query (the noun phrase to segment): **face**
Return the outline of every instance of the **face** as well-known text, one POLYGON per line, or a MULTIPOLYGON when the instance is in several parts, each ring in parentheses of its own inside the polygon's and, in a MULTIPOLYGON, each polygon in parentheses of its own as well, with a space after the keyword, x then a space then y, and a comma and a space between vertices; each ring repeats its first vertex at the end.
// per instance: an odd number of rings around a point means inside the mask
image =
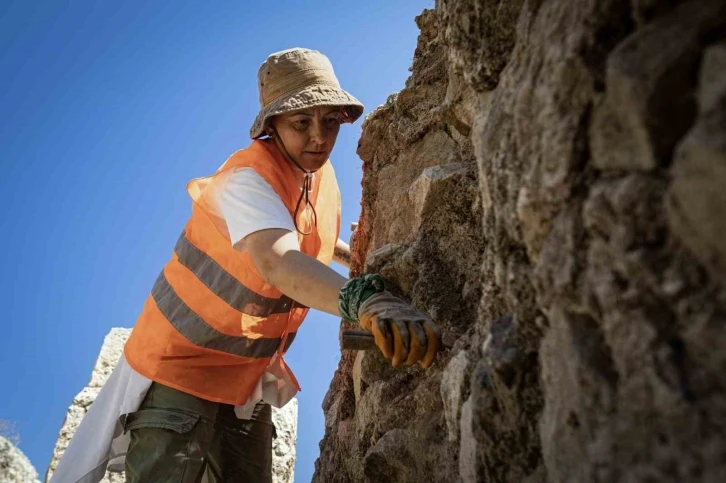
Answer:
POLYGON ((324 165, 333 149, 341 125, 341 107, 319 106, 273 117, 270 124, 280 138, 291 157, 307 171, 315 171, 324 165))

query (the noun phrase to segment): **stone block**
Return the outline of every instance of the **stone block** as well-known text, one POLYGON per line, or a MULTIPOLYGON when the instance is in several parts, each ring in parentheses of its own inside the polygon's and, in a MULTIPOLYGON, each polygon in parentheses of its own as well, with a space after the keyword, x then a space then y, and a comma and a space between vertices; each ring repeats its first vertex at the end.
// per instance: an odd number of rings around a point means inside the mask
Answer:
POLYGON ((272 421, 275 426, 277 437, 273 441, 273 450, 272 469, 273 483, 292 483, 294 480, 294 471, 296 460, 297 426, 298 416, 298 402, 295 397, 282 408, 273 408, 272 415, 272 421))
POLYGON ((520 0, 505 2, 484 2, 476 0, 454 1, 446 0, 438 2, 438 9, 441 13, 443 22, 448 26, 444 33, 449 49, 449 61, 470 85, 475 87, 477 91, 491 90, 498 84, 500 74, 507 64, 517 39, 516 22, 524 2, 520 0))
POLYGON ((130 335, 132 329, 120 328, 113 328, 105 338, 99 355, 94 366, 89 384, 89 387, 102 387, 114 369, 123 352, 123 348, 127 339, 130 335))
POLYGON ((412 184, 408 189, 408 195, 413 207, 413 230, 418 231, 427 227, 421 225, 425 222, 435 223, 435 220, 426 220, 425 213, 446 198, 447 194, 454 190, 458 181, 469 174, 471 169, 469 163, 455 162, 424 169, 422 173, 412 184))
POLYGON ((352 376, 354 389, 354 394, 356 403, 359 401, 362 393, 362 387, 364 383, 361 379, 362 361, 365 355, 365 351, 357 351, 355 358, 352 372, 352 376))
POLYGON ((590 141, 594 165, 601 170, 650 170, 669 161, 674 147, 690 126, 695 116, 696 106, 693 97, 693 82, 698 65, 701 37, 714 28, 723 17, 724 3, 720 0, 687 2, 668 14, 637 30, 617 46, 607 59, 605 100, 595 109, 590 130, 590 141))
POLYGON ((699 105, 699 110, 701 113, 706 112, 716 107, 719 101, 723 99, 726 95, 726 42, 722 42, 706 48, 703 54, 699 76, 699 87, 697 96, 699 105))
POLYGON ((37 472, 26 456, 7 439, 0 435, 0 482, 7 483, 39 483, 37 472))
POLYGON ((726 188, 726 88, 726 75, 721 75, 721 85, 711 79, 700 91, 704 112, 700 116, 695 126, 678 146, 671 171, 672 181, 666 204, 669 225, 674 234, 683 242, 711 273, 715 277, 726 280, 726 188), (716 99, 713 92, 721 90, 720 98, 716 99))
POLYGON ((364 473, 368 481, 383 482, 414 482, 409 478, 410 468, 415 466, 415 457, 407 451, 408 444, 406 431, 402 429, 394 429, 383 435, 367 452, 364 458, 364 473))
POLYGON ((460 351, 450 360, 443 372, 440 389, 444 408, 444 416, 447 428, 449 442, 456 443, 459 439, 460 430, 459 426, 461 415, 461 408, 468 389, 469 381, 469 369, 470 363, 466 351, 460 351))
POLYGON ((470 398, 462 405, 460 422, 461 432, 461 440, 459 454, 459 472, 462 479, 463 483, 477 483, 481 481, 478 442, 474 436, 472 398, 470 398))

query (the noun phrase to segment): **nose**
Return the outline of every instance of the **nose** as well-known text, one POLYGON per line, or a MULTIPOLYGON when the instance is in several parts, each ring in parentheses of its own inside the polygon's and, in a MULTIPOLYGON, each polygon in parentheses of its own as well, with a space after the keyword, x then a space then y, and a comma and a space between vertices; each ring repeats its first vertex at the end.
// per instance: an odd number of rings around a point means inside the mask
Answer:
POLYGON ((314 119, 311 125, 310 132, 310 140, 313 144, 322 146, 326 141, 326 133, 324 125, 322 120, 318 119, 314 119))

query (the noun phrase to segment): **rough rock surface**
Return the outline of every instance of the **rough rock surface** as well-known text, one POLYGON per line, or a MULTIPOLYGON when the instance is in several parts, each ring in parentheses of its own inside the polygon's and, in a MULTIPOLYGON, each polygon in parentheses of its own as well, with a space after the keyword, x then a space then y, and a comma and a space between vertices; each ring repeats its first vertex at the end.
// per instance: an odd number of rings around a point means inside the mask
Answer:
POLYGON ((5 483, 39 483, 37 472, 25 455, 8 440, 0 435, 0 482, 5 483))
POLYGON ((277 434, 277 438, 273 440, 273 454, 272 467, 273 483, 293 483, 294 479, 294 469, 296 461, 297 428, 298 414, 298 402, 295 397, 282 408, 273 408, 272 413, 272 419, 276 429, 277 434))
MULTIPOLYGON (((115 367, 123 352, 123 347, 130 334, 131 329, 119 328, 114 328, 106 336, 93 369, 89 383, 73 400, 62 425, 49 467, 46 473, 45 482, 49 482, 52 474, 86 413, 115 367)), ((126 480, 124 473, 107 472, 101 483, 122 483, 126 480)))
MULTIPOLYGON (((47 472, 45 482, 49 481, 51 476, 81 421, 115 367, 123 352, 123 347, 132 329, 114 328, 106 337, 93 370, 89 384, 75 397, 63 423, 53 454, 52 460, 47 472)), ((297 437, 297 399, 294 399, 282 409, 273 408, 273 423, 275 424, 278 436, 273 442, 273 483, 292 483, 294 479, 295 453, 295 448, 297 437)), ((125 479, 124 473, 108 472, 101 483, 123 483, 125 479)))
POLYGON ((421 31, 407 86, 366 118, 358 152, 364 163, 362 211, 353 246, 353 274, 378 272, 391 281, 391 289, 427 312, 443 327, 445 349, 432 369, 391 368, 377 352, 344 353, 325 400, 326 428, 313 482, 347 482, 715 482, 726 481, 726 238, 726 8, 724 0, 502 0, 440 0, 416 19, 421 31))

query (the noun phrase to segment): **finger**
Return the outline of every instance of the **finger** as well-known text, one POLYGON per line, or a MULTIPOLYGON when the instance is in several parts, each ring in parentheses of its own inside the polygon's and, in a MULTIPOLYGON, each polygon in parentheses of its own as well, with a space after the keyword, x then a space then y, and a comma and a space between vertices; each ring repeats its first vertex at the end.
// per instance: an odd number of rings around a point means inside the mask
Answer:
POLYGON ((393 338, 387 323, 383 320, 376 320, 371 325, 371 329, 376 345, 381 351, 385 357, 390 359, 394 355, 393 346, 393 338))
POLYGON ((359 320, 359 325, 364 329, 372 332, 372 327, 375 317, 372 313, 367 313, 365 314, 360 315, 359 320))
POLYGON ((424 324, 424 329, 427 336, 427 345, 425 357, 421 361, 422 368, 428 368, 433 363, 435 356, 440 344, 440 338, 441 336, 439 328, 433 323, 427 320, 424 324))
POLYGON ((416 322, 411 322, 408 326, 411 344, 407 359, 404 364, 407 365, 412 365, 414 364, 423 358, 426 352, 427 342, 427 336, 420 323, 416 322))
POLYGON ((393 333, 394 345, 394 353, 392 361, 392 365, 396 367, 402 364, 407 358, 410 346, 410 337, 407 325, 404 321, 394 321, 391 327, 393 333))

